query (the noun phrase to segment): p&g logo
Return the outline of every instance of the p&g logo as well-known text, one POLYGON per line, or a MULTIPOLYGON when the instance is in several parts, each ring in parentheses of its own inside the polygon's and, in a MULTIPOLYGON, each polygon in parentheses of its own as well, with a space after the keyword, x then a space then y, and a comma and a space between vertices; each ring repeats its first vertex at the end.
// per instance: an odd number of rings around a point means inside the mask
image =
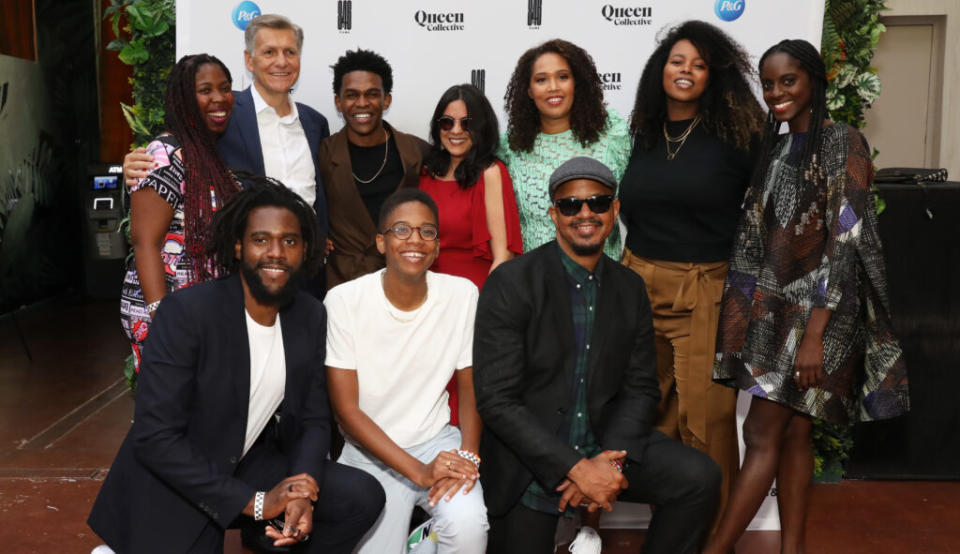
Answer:
POLYGON ((718 18, 727 22, 735 20, 741 16, 745 9, 745 0, 717 0, 715 4, 715 12, 718 18))
POLYGON ((241 30, 245 30, 251 20, 261 15, 261 10, 253 1, 242 1, 236 5, 231 14, 231 18, 235 26, 241 30))

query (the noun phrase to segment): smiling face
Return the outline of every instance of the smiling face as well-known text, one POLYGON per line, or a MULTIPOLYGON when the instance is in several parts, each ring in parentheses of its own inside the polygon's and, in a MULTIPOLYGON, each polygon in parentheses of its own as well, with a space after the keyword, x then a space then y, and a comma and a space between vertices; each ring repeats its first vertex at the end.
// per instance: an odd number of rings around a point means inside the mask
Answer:
POLYGON ((528 94, 534 102, 542 120, 546 119, 557 120, 565 120, 569 128, 570 113, 573 107, 575 84, 573 74, 567 61, 561 55, 551 52, 547 52, 538 57, 532 65, 528 94))
POLYGON ((557 242, 565 252, 573 258, 598 255, 602 250, 606 239, 616 223, 619 210, 619 199, 614 199, 609 210, 601 214, 594 213, 584 201, 579 212, 572 216, 565 216, 559 212, 555 204, 557 199, 570 198, 586 199, 596 195, 610 195, 614 192, 608 187, 596 181, 585 179, 574 179, 559 186, 552 199, 554 203, 548 209, 549 214, 556 227, 557 242))
POLYGON ((663 88, 667 98, 668 108, 671 103, 678 104, 697 103, 707 87, 709 79, 709 67, 697 49, 689 40, 681 39, 675 43, 671 49, 663 70, 662 80, 663 88))
POLYGON ((792 56, 783 52, 776 52, 765 58, 760 74, 764 100, 778 122, 788 121, 791 132, 805 132, 809 127, 811 115, 812 85, 809 75, 792 56))
POLYGON ((454 100, 448 104, 443 113, 443 116, 452 118, 454 122, 453 126, 448 132, 440 128, 440 137, 443 148, 447 150, 450 155, 452 161, 460 162, 473 146, 472 138, 469 132, 464 130, 461 121, 469 116, 466 104, 463 100, 454 100))
POLYGON ((275 29, 264 27, 259 30, 254 39, 254 52, 245 51, 244 55, 246 67, 253 75, 254 83, 261 95, 266 96, 281 94, 288 94, 298 80, 300 67, 300 52, 297 46, 297 40, 295 32, 291 29, 275 29))
POLYGON ((389 108, 392 99, 390 94, 385 94, 381 77, 375 73, 366 71, 352 71, 343 76, 340 92, 335 96, 335 103, 338 111, 343 115, 347 129, 347 135, 350 142, 361 146, 381 143, 383 139, 382 122, 383 111, 389 108))
POLYGON ((244 235, 235 245, 235 256, 240 260, 241 277, 247 290, 256 302, 269 306, 282 306, 291 300, 299 287, 299 278, 306 251, 306 244, 303 240, 300 223, 296 215, 288 209, 275 206, 260 206, 250 211, 244 235))
MULTIPOLYGON (((414 278, 422 277, 432 264, 439 252, 439 240, 426 241, 421 238, 419 230, 415 229, 407 239, 398 239, 392 231, 378 233, 376 238, 377 248, 385 256, 387 269, 401 275, 414 278)), ((404 223, 411 227, 422 227, 426 225, 437 225, 436 217, 428 206, 418 201, 409 201, 399 205, 384 219, 388 222, 387 229, 399 223, 404 223)))
POLYGON ((217 134, 225 132, 234 104, 234 98, 231 84, 222 68, 216 63, 206 63, 199 66, 195 76, 196 100, 201 115, 208 129, 217 134))

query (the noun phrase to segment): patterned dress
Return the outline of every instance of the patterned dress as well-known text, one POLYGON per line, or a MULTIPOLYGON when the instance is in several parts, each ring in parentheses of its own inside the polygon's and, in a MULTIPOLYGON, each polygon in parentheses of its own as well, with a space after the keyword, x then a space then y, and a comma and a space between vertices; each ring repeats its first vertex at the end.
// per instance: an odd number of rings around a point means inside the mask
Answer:
MULTIPOLYGON (((505 163, 513 180, 523 239, 523 251, 528 252, 555 238, 555 228, 547 212, 551 203, 548 190, 549 176, 562 164, 573 157, 582 156, 591 157, 609 166, 618 182, 622 178, 631 154, 631 140, 626 122, 613 110, 608 110, 608 126, 596 142, 584 146, 576 139, 571 129, 554 135, 539 133, 530 152, 517 152, 510 149, 506 133, 501 139, 501 145, 498 155, 505 163)), ((617 261, 623 253, 618 225, 607 239, 604 251, 617 261)))
MULTIPOLYGON (((185 254, 184 213, 184 180, 185 172, 182 160, 173 153, 181 147, 174 137, 166 135, 150 143, 146 151, 152 155, 157 166, 142 180, 130 189, 131 194, 145 188, 152 188, 173 208, 174 213, 161 248, 167 294, 190 284, 190 260, 185 254)), ((147 309, 136 268, 136 260, 131 256, 121 290, 121 322, 133 350, 137 371, 140 364, 142 344, 146 338, 151 318, 147 309)))
POLYGON ((803 133, 781 136, 766 172, 763 189, 748 191, 722 298, 714 380, 835 423, 881 419, 901 415, 909 409, 907 374, 900 346, 891 332, 883 257, 878 233, 874 197, 871 191, 872 165, 868 144, 857 130, 840 123, 823 128, 816 164, 806 181, 796 165, 807 136, 803 133), (801 392, 794 382, 794 360, 812 309, 818 307, 833 311, 823 335, 825 377, 820 385, 801 392))

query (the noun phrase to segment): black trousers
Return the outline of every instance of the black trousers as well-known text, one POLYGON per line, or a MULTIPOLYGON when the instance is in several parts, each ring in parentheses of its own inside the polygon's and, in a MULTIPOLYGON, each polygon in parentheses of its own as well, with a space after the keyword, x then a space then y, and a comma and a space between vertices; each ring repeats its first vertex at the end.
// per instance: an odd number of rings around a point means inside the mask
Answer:
MULTIPOLYGON (((707 455, 670 438, 658 431, 653 431, 641 463, 628 462, 623 472, 630 486, 620 494, 619 500, 652 504, 655 508, 642 550, 645 554, 684 554, 697 552, 706 532, 713 520, 719 496, 721 473, 718 467, 707 455)), ((492 554, 546 554, 554 552, 554 537, 559 514, 539 512, 518 504, 501 517, 490 517, 487 553, 492 554)))
MULTIPOLYGON (((323 478, 313 512, 313 526, 309 540, 292 548, 292 552, 304 554, 350 554, 356 545, 381 514, 385 499, 383 489, 377 481, 366 472, 327 460, 323 469, 323 478)), ((237 468, 235 476, 259 490, 268 491, 285 478, 291 476, 286 473, 289 466, 287 457, 277 449, 273 441, 264 439, 269 427, 244 457, 237 468)), ((189 552, 206 553, 223 552, 223 531, 211 522, 189 552)), ((246 515, 241 515, 229 526, 233 528, 254 526, 259 532, 265 531, 266 521, 255 521, 246 515)))

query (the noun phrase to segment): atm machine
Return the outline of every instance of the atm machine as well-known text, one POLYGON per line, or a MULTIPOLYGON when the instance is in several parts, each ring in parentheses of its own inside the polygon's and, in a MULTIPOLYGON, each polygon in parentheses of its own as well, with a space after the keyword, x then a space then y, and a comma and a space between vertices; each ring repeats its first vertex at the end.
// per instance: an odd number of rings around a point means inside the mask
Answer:
POLYGON ((104 299, 119 298, 125 267, 125 260, 129 250, 125 232, 121 225, 128 212, 127 197, 123 181, 121 164, 93 164, 88 167, 87 187, 83 196, 85 205, 84 270, 86 295, 90 297, 104 299))

